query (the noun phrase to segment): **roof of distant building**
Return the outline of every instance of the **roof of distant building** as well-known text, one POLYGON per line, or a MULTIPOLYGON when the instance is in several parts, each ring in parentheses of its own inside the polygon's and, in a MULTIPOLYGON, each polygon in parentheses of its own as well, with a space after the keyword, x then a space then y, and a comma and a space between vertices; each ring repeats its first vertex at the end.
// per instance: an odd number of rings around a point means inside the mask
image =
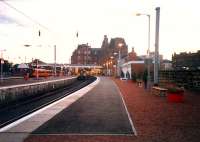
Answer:
POLYGON ((172 63, 172 61, 170 60, 165 59, 164 58, 163 63, 172 63))

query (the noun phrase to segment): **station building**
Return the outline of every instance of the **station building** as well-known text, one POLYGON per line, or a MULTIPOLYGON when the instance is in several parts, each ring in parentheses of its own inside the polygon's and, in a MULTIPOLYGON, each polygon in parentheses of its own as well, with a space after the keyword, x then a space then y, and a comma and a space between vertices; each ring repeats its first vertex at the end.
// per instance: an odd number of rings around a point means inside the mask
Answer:
POLYGON ((101 73, 107 75, 113 75, 116 69, 117 61, 119 57, 119 51, 122 59, 128 55, 128 47, 124 39, 119 37, 113 38, 109 41, 107 36, 105 35, 102 43, 101 48, 93 48, 87 44, 84 44, 78 45, 77 49, 75 49, 71 57, 71 65, 74 66, 79 66, 84 65, 85 68, 87 68, 93 72, 97 69, 97 68, 93 68, 98 66, 98 71, 100 69, 99 67, 101 66, 101 73))
POLYGON ((92 48, 87 44, 82 44, 78 45, 77 49, 75 49, 71 57, 71 64, 84 65, 99 65, 100 63, 100 57, 101 53, 99 52, 101 52, 100 48, 92 48))

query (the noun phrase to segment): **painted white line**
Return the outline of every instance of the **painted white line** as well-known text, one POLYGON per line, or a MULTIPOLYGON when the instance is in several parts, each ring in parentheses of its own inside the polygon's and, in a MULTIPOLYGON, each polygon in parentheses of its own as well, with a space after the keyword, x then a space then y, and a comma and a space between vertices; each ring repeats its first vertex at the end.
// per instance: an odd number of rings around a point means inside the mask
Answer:
POLYGON ((24 84, 14 85, 2 87, 0 87, 0 90, 7 89, 15 88, 20 87, 30 86, 35 85, 39 85, 48 83, 62 81, 70 79, 73 79, 77 77, 66 77, 68 78, 60 79, 45 81, 43 81, 34 83, 30 83, 24 84))
POLYGON ((128 116, 128 118, 130 122, 133 132, 135 135, 136 136, 137 136, 137 132, 133 124, 133 122, 131 118, 128 110, 126 106, 125 102, 123 98, 123 96, 119 88, 114 81, 113 81, 119 93, 122 100, 124 106, 127 114, 128 116))
POLYGON ((3 78, 3 80, 14 79, 23 79, 23 77, 7 77, 3 78))
POLYGON ((136 136, 133 134, 124 134, 118 133, 120 134, 115 133, 111 134, 113 133, 107 133, 109 134, 103 133, 95 133, 97 134, 93 133, 95 134, 87 133, 60 133, 56 134, 29 134, 31 135, 35 135, 39 136, 37 135, 42 136, 61 136, 59 135, 66 136, 64 135, 69 136, 136 136))
POLYGON ((96 86, 100 81, 100 80, 97 76, 97 80, 94 82, 79 90, 59 100, 55 102, 40 109, 20 119, 12 123, 7 125, 7 126, 1 128, 0 131, 0 132, 4 132, 21 123, 24 122, 24 121, 29 119, 37 114, 38 114, 47 109, 53 106, 54 106, 62 101, 63 101, 73 96, 74 97, 75 95, 75 100, 74 98, 73 102, 77 101, 77 100, 88 92, 96 86))

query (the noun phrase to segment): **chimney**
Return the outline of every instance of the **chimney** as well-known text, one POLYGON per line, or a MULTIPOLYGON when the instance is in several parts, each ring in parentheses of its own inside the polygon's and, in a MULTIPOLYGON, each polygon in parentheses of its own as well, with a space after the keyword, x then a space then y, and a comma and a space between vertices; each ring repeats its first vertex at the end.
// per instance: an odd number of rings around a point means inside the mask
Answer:
POLYGON ((132 47, 132 51, 134 54, 135 50, 134 52, 134 47, 132 47))

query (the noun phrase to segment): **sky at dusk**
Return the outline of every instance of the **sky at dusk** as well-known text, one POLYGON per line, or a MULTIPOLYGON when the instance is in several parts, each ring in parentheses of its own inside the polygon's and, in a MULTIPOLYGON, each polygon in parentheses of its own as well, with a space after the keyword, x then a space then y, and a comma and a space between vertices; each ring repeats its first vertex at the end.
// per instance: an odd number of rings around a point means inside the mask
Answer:
POLYGON ((54 58, 53 54, 53 46, 57 45, 57 61, 60 63, 69 63, 69 61, 73 51, 77 48, 77 44, 87 43, 95 48, 100 48, 104 35, 107 35, 109 39, 116 37, 123 37, 128 45, 129 52, 133 46, 138 55, 146 54, 148 46, 148 20, 147 16, 136 16, 136 13, 151 14, 151 46, 150 50, 154 52, 155 36, 155 8, 160 6, 160 54, 164 55, 164 59, 171 59, 172 53, 187 52, 195 52, 200 49, 200 44, 199 40, 200 34, 200 12, 198 0, 6 0, 5 2, 12 6, 12 8, 0 0, 0 50, 7 50, 3 52, 3 57, 15 63, 18 63, 26 61, 31 61, 32 58, 38 58, 46 62, 53 62, 54 58), (41 37, 38 36, 39 29, 41 32, 41 37), (79 33, 79 38, 75 37, 77 32, 79 33), (33 45, 29 47, 25 47, 26 44, 33 45))

